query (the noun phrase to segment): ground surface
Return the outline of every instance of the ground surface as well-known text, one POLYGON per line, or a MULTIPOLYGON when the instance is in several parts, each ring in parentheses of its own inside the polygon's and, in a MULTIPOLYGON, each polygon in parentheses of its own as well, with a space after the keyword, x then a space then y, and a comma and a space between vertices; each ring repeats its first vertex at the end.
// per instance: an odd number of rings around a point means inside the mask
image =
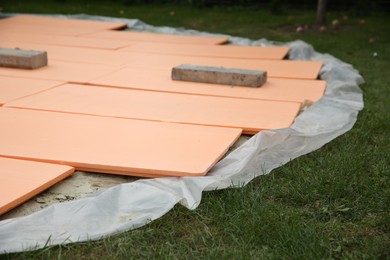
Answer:
POLYGON ((99 241, 69 245, 20 254, 0 255, 0 259, 55 258, 77 259, 82 258, 157 258, 258 258, 275 259, 364 258, 385 259, 390 258, 390 142, 388 136, 390 125, 388 102, 390 95, 388 70, 390 53, 390 20, 386 14, 372 13, 365 19, 365 24, 360 25, 360 18, 355 17, 343 18, 348 12, 331 12, 329 20, 338 19, 346 29, 324 31, 309 30, 303 33, 297 33, 292 28, 313 23, 314 11, 286 10, 284 14, 275 16, 262 8, 229 8, 195 9, 184 6, 129 6, 99 1, 57 1, 42 0, 38 1, 3 1, 0 5, 5 12, 52 13, 82 13, 131 18, 140 18, 149 24, 191 28, 246 37, 254 39, 265 38, 278 41, 301 39, 313 45, 317 51, 331 54, 351 64, 360 71, 367 83, 361 86, 364 92, 365 108, 359 115, 357 123, 351 131, 312 153, 297 159, 265 176, 257 178, 244 188, 205 193, 201 205, 193 212, 179 206, 160 219, 142 228, 99 241))

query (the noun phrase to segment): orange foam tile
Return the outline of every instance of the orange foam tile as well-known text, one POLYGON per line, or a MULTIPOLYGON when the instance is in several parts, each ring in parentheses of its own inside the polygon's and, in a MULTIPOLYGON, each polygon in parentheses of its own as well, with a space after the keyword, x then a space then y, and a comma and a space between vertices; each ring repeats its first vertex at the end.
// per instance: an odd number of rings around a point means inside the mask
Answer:
POLYGON ((132 44, 131 42, 127 41, 116 40, 106 39, 100 39, 81 37, 66 36, 60 35, 45 34, 41 32, 24 32, 4 31, 0 26, 0 43, 6 41, 10 41, 22 43, 33 43, 50 45, 74 47, 89 48, 104 49, 113 50, 128 46, 132 44))
POLYGON ((90 37, 100 39, 108 39, 123 40, 133 42, 152 42, 163 43, 186 44, 192 44, 211 45, 222 44, 227 42, 229 38, 223 37, 199 36, 175 35, 171 34, 152 33, 131 31, 130 31, 101 31, 93 33, 82 35, 85 37, 90 37))
POLYGON ((190 64, 204 66, 209 66, 244 69, 257 70, 263 70, 267 71, 268 77, 302 79, 317 79, 319 73, 323 63, 320 61, 308 61, 286 60, 264 60, 244 59, 222 58, 201 57, 187 56, 178 56, 158 54, 145 54, 142 59, 129 61, 128 66, 131 67, 138 67, 150 69, 161 69, 170 70, 174 67, 183 64, 190 64))
POLYGON ((23 97, 40 92, 62 84, 66 82, 56 81, 40 80, 32 79, 28 79, 12 77, 8 77, 0 76, 0 106, 7 102, 23 97))
POLYGON ((163 176, 204 175, 223 155, 241 134, 241 129, 203 126, 146 121, 82 115, 63 113, 7 108, 0 108, 0 121, 3 125, 0 129, 0 156, 63 164, 75 167, 80 170, 138 176, 163 176))
POLYGON ((91 64, 87 64, 54 60, 51 60, 49 54, 49 62, 47 66, 32 70, 10 68, 0 67, 0 75, 5 76, 24 78, 42 79, 51 80, 56 80, 72 82, 83 83, 87 82, 93 79, 113 72, 119 69, 119 67, 113 66, 107 66, 91 64))
POLYGON ((127 27, 127 24, 122 22, 95 21, 91 20, 71 19, 49 17, 45 16, 23 15, 19 15, 1 19, 0 20, 0 27, 2 31, 15 32, 37 32, 49 34, 60 35, 70 35, 74 36, 89 33, 113 29, 119 29, 127 27))
POLYGON ((29 33, 33 34, 37 33, 51 35, 58 35, 75 36, 81 33, 86 31, 82 29, 66 28, 59 28, 51 27, 49 24, 47 27, 35 25, 33 24, 25 24, 9 22, 3 22, 3 20, 7 20, 8 18, 6 19, 0 19, 0 27, 1 32, 6 32, 29 33))
POLYGON ((6 106, 13 107, 66 112, 115 117, 182 123, 227 127, 242 128, 244 134, 253 134, 265 129, 285 128, 291 125, 300 108, 300 103, 294 102, 286 102, 215 97, 157 92, 90 86, 74 84, 66 84, 56 88, 28 97, 7 103, 6 106))
POLYGON ((74 168, 68 166, 51 164, 5 158, 0 158, 0 215, 1 215, 14 208, 31 198, 53 185, 59 182, 69 176, 74 172, 74 168))
POLYGON ((165 70, 134 68, 125 68, 115 72, 88 82, 95 85, 116 87, 149 90, 178 93, 197 94, 202 95, 228 97, 271 100, 282 101, 301 102, 308 100, 314 102, 321 98, 324 92, 326 85, 326 81, 320 80, 306 80, 288 79, 268 78, 266 83, 261 88, 239 87, 234 87, 225 85, 201 83, 197 83, 171 80, 171 75, 170 70, 165 70))
POLYGON ((64 27, 70 27, 74 26, 80 28, 86 28, 96 30, 111 30, 122 29, 127 27, 127 23, 123 22, 102 21, 86 19, 80 19, 66 18, 45 16, 36 15, 21 14, 6 18, 0 22, 6 22, 26 24, 34 24, 44 26, 51 25, 49 26, 64 27))
POLYGON ((144 43, 137 43, 119 50, 123 51, 138 52, 153 53, 175 55, 177 55, 207 57, 232 58, 251 59, 274 59, 279 60, 284 58, 288 54, 289 48, 280 46, 269 46, 265 47, 259 46, 245 46, 223 45, 212 45, 210 46, 186 44, 175 44, 153 43, 144 43))
POLYGON ((0 48, 19 48, 29 50, 43 50, 47 51, 50 60, 56 60, 74 62, 92 63, 93 64, 110 65, 119 66, 123 65, 131 60, 142 58, 143 54, 133 53, 131 52, 123 53, 111 50, 92 49, 72 47, 59 46, 39 44, 33 43, 24 43, 13 41, 0 41, 0 48))

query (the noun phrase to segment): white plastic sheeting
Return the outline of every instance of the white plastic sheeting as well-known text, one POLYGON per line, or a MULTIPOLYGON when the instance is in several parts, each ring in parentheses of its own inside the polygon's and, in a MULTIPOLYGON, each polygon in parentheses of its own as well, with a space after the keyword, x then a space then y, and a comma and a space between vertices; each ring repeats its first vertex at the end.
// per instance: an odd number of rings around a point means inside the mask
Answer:
MULTIPOLYGON (((351 129, 355 123, 358 112, 364 107, 362 93, 358 86, 364 80, 354 68, 330 55, 315 52, 311 46, 300 40, 283 44, 270 42, 264 39, 253 41, 243 38, 229 37, 232 44, 247 45, 286 45, 291 48, 290 59, 309 60, 323 60, 324 64, 319 77, 328 81, 325 96, 297 117, 291 128, 263 131, 253 137, 218 163, 206 177, 194 177, 143 179, 133 182, 118 185, 86 198, 54 205, 27 216, 0 221, 0 253, 26 251, 53 245, 92 240, 97 240, 115 233, 126 231, 140 227, 160 217, 173 208, 176 203, 180 203, 189 209, 194 209, 199 205, 203 191, 220 189, 244 185, 257 176, 265 174, 297 157, 315 150, 351 129)), ((194 34, 211 35, 191 30, 177 29, 166 27, 155 27, 145 24, 138 20, 133 20, 80 15, 64 16, 73 18, 124 21, 133 29, 178 34, 194 34)))

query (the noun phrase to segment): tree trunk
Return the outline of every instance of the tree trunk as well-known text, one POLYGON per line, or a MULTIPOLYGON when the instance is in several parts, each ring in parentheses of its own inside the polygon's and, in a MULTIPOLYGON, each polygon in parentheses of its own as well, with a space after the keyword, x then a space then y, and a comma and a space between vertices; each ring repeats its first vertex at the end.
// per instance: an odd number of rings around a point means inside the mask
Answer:
POLYGON ((319 25, 325 25, 326 21, 326 8, 327 0, 318 0, 317 9, 317 16, 316 23, 319 25))

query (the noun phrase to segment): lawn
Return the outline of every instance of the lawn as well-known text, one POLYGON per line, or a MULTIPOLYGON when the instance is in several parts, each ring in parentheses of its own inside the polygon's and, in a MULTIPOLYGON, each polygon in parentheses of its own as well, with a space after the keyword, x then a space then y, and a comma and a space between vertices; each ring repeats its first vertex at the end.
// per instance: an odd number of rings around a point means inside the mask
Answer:
POLYGON ((79 259, 88 258, 120 259, 133 258, 155 258, 184 259, 191 258, 278 259, 361 258, 390 259, 390 145, 389 136, 390 122, 390 111, 386 104, 390 98, 389 78, 390 38, 390 19, 385 13, 371 12, 365 18, 365 24, 359 25, 360 17, 356 17, 347 11, 331 11, 328 15, 328 21, 339 19, 341 27, 337 30, 329 29, 323 32, 311 30, 301 33, 295 32, 296 26, 313 23, 315 19, 315 10, 287 10, 277 15, 270 13, 267 8, 259 6, 254 8, 220 7, 198 9, 183 5, 125 5, 101 1, 72 0, 54 1, 45 0, 35 1, 7 0, 0 3, 3 12, 40 13, 59 13, 66 14, 83 13, 116 17, 138 18, 150 24, 189 28, 256 39, 264 38, 277 41, 289 41, 300 39, 312 44, 317 51, 329 53, 350 64, 360 71, 367 82, 361 86, 364 93, 365 108, 359 115, 358 120, 353 129, 316 151, 294 160, 265 176, 258 177, 245 187, 204 193, 202 202, 196 210, 190 211, 179 205, 166 215, 144 227, 95 242, 72 244, 23 253, 0 255, 0 259, 53 258, 79 259))

